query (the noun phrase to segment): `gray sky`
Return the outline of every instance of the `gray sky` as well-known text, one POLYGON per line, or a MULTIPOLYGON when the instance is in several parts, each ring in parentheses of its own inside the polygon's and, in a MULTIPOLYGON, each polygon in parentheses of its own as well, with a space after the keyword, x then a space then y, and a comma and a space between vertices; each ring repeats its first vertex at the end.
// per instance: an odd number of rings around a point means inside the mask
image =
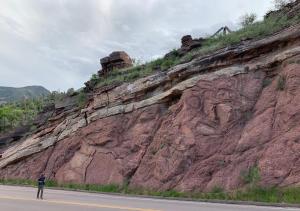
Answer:
POLYGON ((240 17, 246 13, 254 12, 261 18, 272 6, 272 0, 0 0, 0 86, 12 86, 17 87, 31 85, 42 85, 51 90, 58 90, 63 91, 71 87, 77 88, 82 87, 84 82, 88 80, 92 73, 96 73, 100 68, 99 59, 107 55, 114 50, 124 50, 129 53, 131 57, 147 61, 162 55, 174 48, 180 47, 180 38, 186 34, 191 34, 195 37, 211 34, 224 25, 236 28, 240 17))

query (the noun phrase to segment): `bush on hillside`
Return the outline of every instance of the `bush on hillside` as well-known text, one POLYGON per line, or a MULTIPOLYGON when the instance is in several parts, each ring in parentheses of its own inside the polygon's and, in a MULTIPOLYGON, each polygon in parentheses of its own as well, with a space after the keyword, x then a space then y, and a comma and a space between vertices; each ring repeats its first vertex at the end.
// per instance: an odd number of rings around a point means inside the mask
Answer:
POLYGON ((241 19, 240 24, 242 27, 246 27, 254 23, 257 18, 257 15, 253 13, 249 14, 247 14, 243 15, 240 19, 241 19))
POLYGON ((36 116, 43 108, 48 102, 48 99, 44 98, 38 98, 36 99, 30 99, 24 100, 17 102, 0 105, 0 133, 5 132, 11 130, 16 127, 23 125, 27 125, 32 123, 36 116))

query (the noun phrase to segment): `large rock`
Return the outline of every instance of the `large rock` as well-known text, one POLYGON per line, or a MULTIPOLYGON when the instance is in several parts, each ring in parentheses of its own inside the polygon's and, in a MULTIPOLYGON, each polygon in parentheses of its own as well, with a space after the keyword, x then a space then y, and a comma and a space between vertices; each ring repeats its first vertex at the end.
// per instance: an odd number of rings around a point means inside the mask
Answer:
POLYGON ((122 51, 117 51, 113 52, 107 57, 102 58, 100 61, 102 68, 99 72, 100 75, 106 74, 108 72, 113 70, 114 69, 119 69, 131 67, 133 66, 132 60, 126 52, 122 51))
POLYGON ((197 39, 193 39, 191 35, 186 35, 182 37, 181 42, 181 47, 178 51, 178 53, 182 55, 185 54, 195 48, 201 47, 203 43, 203 41, 206 39, 201 38, 197 39))

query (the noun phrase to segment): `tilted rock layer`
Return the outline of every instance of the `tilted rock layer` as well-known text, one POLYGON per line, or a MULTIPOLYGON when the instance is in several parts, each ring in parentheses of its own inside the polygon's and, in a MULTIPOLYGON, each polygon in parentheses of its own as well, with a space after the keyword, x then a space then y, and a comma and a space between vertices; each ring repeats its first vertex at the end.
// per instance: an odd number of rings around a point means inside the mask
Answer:
POLYGON ((168 70, 136 81, 132 83, 99 88, 90 94, 90 100, 84 109, 80 110, 74 106, 63 104, 57 107, 50 119, 32 135, 9 147, 4 151, 0 160, 0 178, 27 178, 34 179, 43 171, 48 178, 63 182, 98 184, 120 184, 128 183, 132 187, 142 187, 160 190, 176 189, 182 191, 209 191, 215 187, 221 187, 227 190, 232 190, 247 185, 243 175, 252 168, 258 168, 260 176, 259 184, 263 186, 294 186, 300 182, 300 26, 296 26, 269 37, 255 41, 248 41, 237 46, 220 50, 211 55, 197 58, 188 63, 176 66, 168 70))

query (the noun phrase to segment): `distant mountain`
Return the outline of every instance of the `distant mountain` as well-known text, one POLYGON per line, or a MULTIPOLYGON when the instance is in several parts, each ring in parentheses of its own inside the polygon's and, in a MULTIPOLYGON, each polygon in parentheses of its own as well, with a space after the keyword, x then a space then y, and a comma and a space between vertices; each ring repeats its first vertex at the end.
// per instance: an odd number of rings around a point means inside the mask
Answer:
POLYGON ((8 102, 19 101, 17 100, 28 99, 43 96, 50 94, 50 91, 41 86, 30 86, 18 88, 10 87, 4 87, 0 86, 0 104, 2 104, 8 102))

